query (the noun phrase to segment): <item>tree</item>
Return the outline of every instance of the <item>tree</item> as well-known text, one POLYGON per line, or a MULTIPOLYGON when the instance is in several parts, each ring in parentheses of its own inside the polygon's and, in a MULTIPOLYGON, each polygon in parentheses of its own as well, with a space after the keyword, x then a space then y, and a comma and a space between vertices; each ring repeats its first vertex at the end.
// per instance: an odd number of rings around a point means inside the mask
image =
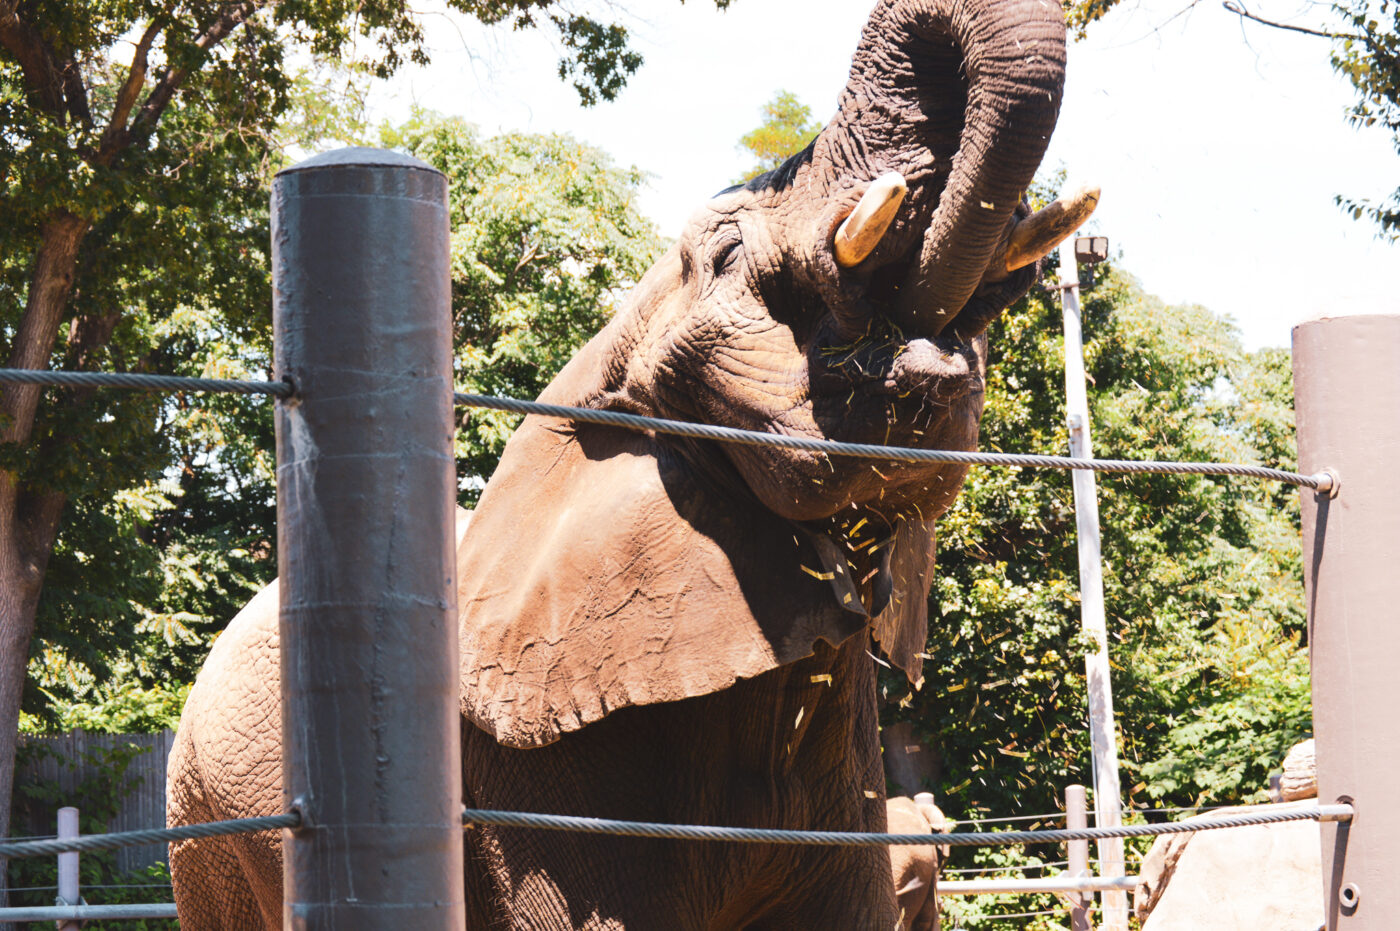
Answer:
MULTIPOLYGON (((1292 744, 1311 731, 1297 493, 1290 487, 1233 478, 1156 475, 1103 475, 1099 481, 1109 644, 1125 794, 1137 808, 1260 800, 1269 772, 1292 744)), ((907 721, 941 761, 937 801, 956 818, 1056 812, 1066 783, 1090 781, 1083 655, 1093 647, 1080 634, 1076 540, 1069 474, 1061 471, 975 468, 954 507, 941 519, 923 689, 914 691, 896 674, 884 674, 884 722, 907 721)), ((1281 350, 1244 353, 1232 325, 1197 306, 1165 306, 1119 269, 1101 267, 1099 285, 1085 296, 1083 315, 1095 449, 1102 457, 1249 462, 1292 469, 1294 450, 1288 354, 1281 350)), ((1010 452, 1066 450, 1061 315, 1057 291, 1040 285, 993 325, 981 449, 1010 452)), ((1018 853, 955 853, 964 865, 1005 863, 1018 853)))
POLYGON ((822 128, 822 124, 814 121, 811 109, 800 101, 793 92, 780 90, 762 107, 762 124, 741 137, 739 147, 753 156, 757 163, 736 182, 741 183, 779 166, 789 157, 808 145, 822 128))
MULTIPOLYGON (((395 0, 277 4, 267 0, 155 0, 137 5, 123 0, 0 0, 0 163, 4 193, 0 214, 0 345, 6 366, 153 370, 174 360, 179 336, 163 329, 191 308, 215 309, 218 326, 250 339, 267 328, 265 181, 278 158, 274 130, 294 98, 293 48, 334 61, 367 45, 365 65, 373 75, 386 76, 405 60, 426 61, 419 15, 395 0)), ((159 469, 170 451, 157 427, 165 409, 159 398, 8 385, 0 395, 0 834, 7 832, 17 717, 38 605, 69 502, 101 500, 159 469)), ((510 22, 520 29, 546 23, 556 30, 566 52, 559 69, 587 102, 612 98, 640 64, 624 28, 560 9, 555 0, 449 0, 451 8, 489 23, 510 22)))
MULTIPOLYGON (((213 637, 275 571, 272 422, 266 404, 217 395, 167 404, 161 427, 169 453, 159 471, 106 499, 75 499, 58 541, 40 608, 23 726, 29 731, 150 729, 170 725, 213 637), (121 545, 120 560, 92 560, 93 540, 121 545)), ((604 153, 565 136, 514 133, 487 139, 460 119, 419 111, 404 126, 382 128, 377 142, 413 153, 444 171, 451 187, 455 340, 459 383, 472 391, 534 397, 578 347, 604 324, 619 297, 657 258, 664 243, 635 207, 643 172, 615 167, 604 153)), ((267 368, 267 333, 252 342, 234 340, 217 330, 214 314, 186 314, 190 333, 172 344, 169 369, 186 356, 192 368, 236 377, 267 368)), ((464 504, 477 497, 518 417, 469 410, 458 439, 464 504)), ((320 125, 353 129, 319 102, 312 105, 320 125)))
MULTIPOLYGON (((1127 793, 1159 803, 1188 805, 1251 797, 1266 784, 1265 774, 1308 723, 1295 706, 1274 708, 1271 722, 1255 721, 1249 748, 1263 759, 1229 781, 1210 785, 1166 784, 1152 775, 1178 726, 1223 703, 1268 690, 1273 679, 1298 671, 1304 625, 1296 493, 1291 488, 1235 479, 1150 475, 1100 478, 1110 645, 1127 793)), ((946 628, 934 631, 929 648, 948 668, 928 680, 968 684, 939 713, 962 760, 958 779, 983 811, 1054 810, 1058 788, 1087 774, 1076 554, 1069 480, 1065 473, 980 470, 944 522, 936 603, 946 628), (947 648, 948 635, 971 646, 947 648)), ((1257 462, 1290 469, 1293 460, 1291 398, 1286 353, 1242 353, 1232 327, 1200 307, 1161 305, 1121 272, 1113 272, 1085 302, 1086 357, 1096 449, 1106 457, 1257 462)), ((1057 295, 1039 288, 994 331, 983 445, 990 449, 1065 449, 1057 295)))
MULTIPOLYGON (((385 141, 431 163, 449 177, 452 218, 452 278, 455 366, 459 387, 472 392, 534 399, 575 352, 607 321, 622 296, 660 256, 664 245, 653 224, 639 213, 636 202, 645 173, 615 166, 605 153, 564 135, 513 133, 487 140, 463 120, 420 112, 404 127, 385 133, 385 141)), ((474 501, 492 472, 520 416, 474 410, 466 412, 457 439, 459 479, 464 505, 474 501)))
MULTIPOLYGON (((1357 98, 1347 117, 1355 127, 1380 127, 1391 134, 1393 147, 1400 153, 1400 5, 1392 0, 1334 0, 1329 4, 1308 5, 1309 11, 1327 12, 1340 27, 1329 27, 1324 19, 1309 27, 1284 23, 1251 12, 1240 0, 1225 0, 1224 7, 1244 19, 1267 26, 1319 37, 1331 42, 1331 61, 1334 69, 1345 77, 1356 91, 1357 98)), ((1364 217, 1376 223, 1383 238, 1400 241, 1400 186, 1380 203, 1339 195, 1336 202, 1357 219, 1364 217)), ((1068 22, 1082 39, 1088 26, 1117 6, 1120 0, 1075 0, 1066 7, 1068 22)), ((1183 0, 1184 6, 1193 6, 1197 0, 1183 0)))

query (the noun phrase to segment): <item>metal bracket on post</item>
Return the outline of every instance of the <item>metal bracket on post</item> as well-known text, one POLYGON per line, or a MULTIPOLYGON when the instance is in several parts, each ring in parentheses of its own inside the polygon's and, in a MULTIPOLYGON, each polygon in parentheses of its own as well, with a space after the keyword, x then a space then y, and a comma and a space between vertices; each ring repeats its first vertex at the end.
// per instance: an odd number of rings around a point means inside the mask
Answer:
POLYGON ((277 409, 280 611, 285 802, 301 813, 302 825, 284 835, 284 925, 301 931, 390 931, 394 929, 461 929, 465 925, 455 584, 455 518, 447 190, 444 175, 414 158, 374 149, 347 149, 320 155, 278 174, 273 187, 274 329, 278 376, 295 380, 298 396, 277 409))

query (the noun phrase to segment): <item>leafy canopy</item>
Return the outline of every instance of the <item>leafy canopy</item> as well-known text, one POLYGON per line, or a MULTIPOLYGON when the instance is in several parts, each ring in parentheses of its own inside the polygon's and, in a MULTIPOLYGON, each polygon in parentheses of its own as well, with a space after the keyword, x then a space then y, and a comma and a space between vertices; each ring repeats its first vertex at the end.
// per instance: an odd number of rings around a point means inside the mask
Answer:
MULTIPOLYGON (((177 397, 158 411, 152 424, 161 451, 129 485, 102 495, 76 498, 50 565, 26 702, 26 730, 148 730, 171 725, 211 642, 251 595, 275 574, 274 458, 270 411, 266 403, 228 396, 177 397)), ((610 315, 621 294, 653 263, 664 243, 635 206, 643 173, 615 166, 606 154, 564 135, 515 133, 488 139, 462 120, 419 111, 404 126, 382 129, 381 142, 424 158, 447 175, 450 185, 454 339, 459 387, 472 391, 532 398, 610 315)), ((158 370, 207 371, 223 376, 266 375, 270 334, 266 325, 242 333, 220 329, 214 312, 185 309, 162 330, 158 370)), ((467 504, 480 492, 518 418, 496 413, 471 412, 458 439, 459 468, 467 504)), ((255 215, 255 239, 267 241, 266 211, 255 215)))
POLYGON ((788 157, 804 148, 822 130, 822 124, 814 120, 811 108, 802 103, 792 91, 780 90, 762 108, 762 123, 741 137, 739 148, 756 158, 755 165, 735 181, 741 183, 781 165, 788 157))
MULTIPOLYGON (((564 135, 511 133, 487 140, 463 120, 420 111, 405 125, 384 135, 385 142, 423 159, 448 175, 452 222, 451 260, 456 378, 463 391, 523 398, 536 398, 568 360, 609 319, 623 295, 660 256, 664 244, 651 221, 640 215, 636 200, 645 175, 637 169, 617 167, 606 153, 564 135)), ((495 467, 507 439, 521 420, 517 415, 472 410, 467 412, 457 437, 458 471, 464 504, 474 501, 495 467)))
MULTIPOLYGON (((1297 491, 1290 487, 1235 478, 1156 475, 1099 475, 1098 484, 1107 626, 1123 795, 1131 807, 1151 808, 1259 801, 1288 748, 1311 731, 1297 491)), ((962 818, 1000 818, 1060 811, 1066 784, 1092 784, 1084 658, 1094 645, 1081 634, 1076 534, 1070 474, 1054 470, 973 469, 957 502, 940 521, 923 689, 914 692, 899 674, 882 673, 883 723, 910 722, 916 738, 940 763, 931 789, 945 813, 962 818)), ((1165 306, 1119 268, 1100 266, 1098 287, 1084 295, 1083 320, 1094 451, 1104 458, 1230 461, 1294 468, 1290 359, 1286 350, 1243 351, 1233 326, 1198 305, 1165 306)), ((1057 290, 1039 285, 993 325, 980 448, 1008 452, 1066 452, 1061 312, 1057 290)), ((964 919, 1058 906, 1048 897, 960 900, 949 907, 964 919)), ((955 867, 1034 865, 1047 851, 1033 848, 954 852, 955 867)), ((1020 928, 986 919, 987 928, 1020 928)))
MULTIPOLYGON (((1288 747, 1309 730, 1297 495, 1292 489, 1237 478, 1114 474, 1098 479, 1110 652, 1126 794, 1138 805, 1191 805, 1257 798, 1288 747)), ((1092 647, 1080 635, 1076 538, 1069 476, 1057 470, 974 469, 959 499, 941 522, 924 689, 915 693, 889 678, 887 720, 907 720, 944 758, 938 800, 955 810, 998 814, 1057 810, 1063 785, 1089 778, 1083 655, 1092 647)), ((1198 306, 1164 306, 1122 272, 1108 268, 1083 305, 1094 448, 1101 457, 1252 462, 1290 469, 1294 458, 1288 354, 1278 350, 1245 353, 1231 325, 1198 306)), ((1065 450, 1062 342, 1057 293, 1038 286, 993 328, 981 448, 1000 451, 1065 450)))
MULTIPOLYGON (((179 0, 46 0, 40 3, 0 0, 0 349, 11 364, 263 378, 271 369, 267 185, 291 143, 313 148, 327 139, 364 138, 355 100, 296 63, 307 60, 349 61, 360 75, 386 76, 405 61, 426 61, 421 15, 395 0, 179 0), (35 324, 45 295, 59 295, 47 323, 35 324), (77 232, 55 251, 55 231, 77 232)), ((0 412, 0 484, 13 483, 16 514, 62 513, 61 531, 29 532, 7 512, 0 524, 15 531, 0 541, 47 571, 35 616, 0 616, 21 654, 35 623, 27 724, 44 728, 81 714, 74 702, 120 702, 128 683, 185 682, 213 633, 273 570, 271 428, 265 404, 243 399, 47 389, 30 423, 0 412)), ((560 66, 586 103, 613 98, 642 60, 629 46, 627 30, 551 0, 449 0, 448 7, 487 23, 556 30, 564 53, 560 66)), ((520 286, 514 300, 561 298, 566 307, 529 349, 529 334, 516 338, 521 364, 555 365, 551 339, 578 340, 572 319, 635 274, 622 243, 580 245, 588 282, 574 286, 572 265, 560 271, 550 253, 499 276, 541 280, 520 286)), ((609 167, 594 185, 599 216, 627 213, 609 193, 625 174, 609 167)), ((583 188, 601 155, 573 157, 583 188)), ((584 223, 561 220, 551 237, 591 233, 584 223)), ((628 216, 617 234, 646 243, 649 230, 633 237, 628 216)), ((530 311, 517 308, 514 327, 525 334, 530 311)), ((495 338, 475 342, 488 355, 497 350, 495 338)), ((525 144, 514 161, 532 156, 525 144)))

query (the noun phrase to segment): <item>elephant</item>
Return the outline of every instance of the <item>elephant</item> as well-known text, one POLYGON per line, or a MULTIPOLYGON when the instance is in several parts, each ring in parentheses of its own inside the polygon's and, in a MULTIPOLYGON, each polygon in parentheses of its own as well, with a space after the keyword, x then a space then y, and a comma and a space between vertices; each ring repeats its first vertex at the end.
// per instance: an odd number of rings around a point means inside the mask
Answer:
MULTIPOLYGON (((938 901, 935 892, 937 878, 950 849, 943 845, 931 845, 926 847, 896 846, 890 849, 893 882, 900 911, 901 931, 938 931, 940 926, 938 901)), ((897 834, 945 833, 951 830, 951 826, 934 803, 932 794, 920 793, 912 799, 904 796, 890 797, 886 803, 888 832, 897 834)))
MULTIPOLYGON (((878 738, 875 651, 920 684, 936 519, 951 505, 967 474, 964 464, 859 459, 769 446, 730 445, 531 415, 512 436, 469 521, 460 521, 457 553, 463 802, 469 807, 663 822, 881 832, 888 822, 878 738)), ((1052 134, 1062 94, 1066 35, 1060 5, 1048 0, 879 0, 864 28, 836 114, 807 148, 771 172, 720 192, 693 215, 677 241, 540 396, 547 402, 845 442, 969 451, 977 445, 991 321, 1033 284, 1042 258, 1093 208, 1089 193, 1031 215, 1022 200, 1052 134)), ((590 836, 478 825, 466 829, 465 899, 470 928, 782 929, 896 927, 900 914, 886 848, 777 846, 590 836)), ((190 695, 169 766, 169 822, 179 824, 281 810, 275 593, 262 592, 219 639, 190 695)), ((281 879, 278 838, 256 835, 173 844, 170 861, 183 928, 278 927, 281 879)))

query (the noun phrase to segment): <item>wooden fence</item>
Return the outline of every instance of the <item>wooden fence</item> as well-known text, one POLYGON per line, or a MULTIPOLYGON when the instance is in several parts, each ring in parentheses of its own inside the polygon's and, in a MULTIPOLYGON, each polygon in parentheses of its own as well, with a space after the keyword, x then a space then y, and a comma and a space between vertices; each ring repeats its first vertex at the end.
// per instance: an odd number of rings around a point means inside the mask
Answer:
MULTIPOLYGON (((166 764, 174 738, 173 730, 147 734, 105 734, 80 731, 58 736, 22 738, 22 746, 39 746, 51 752, 30 755, 16 772, 17 803, 20 785, 56 785, 56 798, 18 804, 13 834, 35 836, 54 835, 57 809, 66 805, 83 806, 79 796, 85 783, 110 777, 110 773, 89 761, 101 758, 114 749, 133 746, 141 752, 131 760, 124 777, 130 786, 115 815, 105 826, 109 832, 165 827, 166 764)), ((116 852, 118 869, 126 870, 138 869, 167 860, 167 849, 163 843, 122 849, 116 852)))

